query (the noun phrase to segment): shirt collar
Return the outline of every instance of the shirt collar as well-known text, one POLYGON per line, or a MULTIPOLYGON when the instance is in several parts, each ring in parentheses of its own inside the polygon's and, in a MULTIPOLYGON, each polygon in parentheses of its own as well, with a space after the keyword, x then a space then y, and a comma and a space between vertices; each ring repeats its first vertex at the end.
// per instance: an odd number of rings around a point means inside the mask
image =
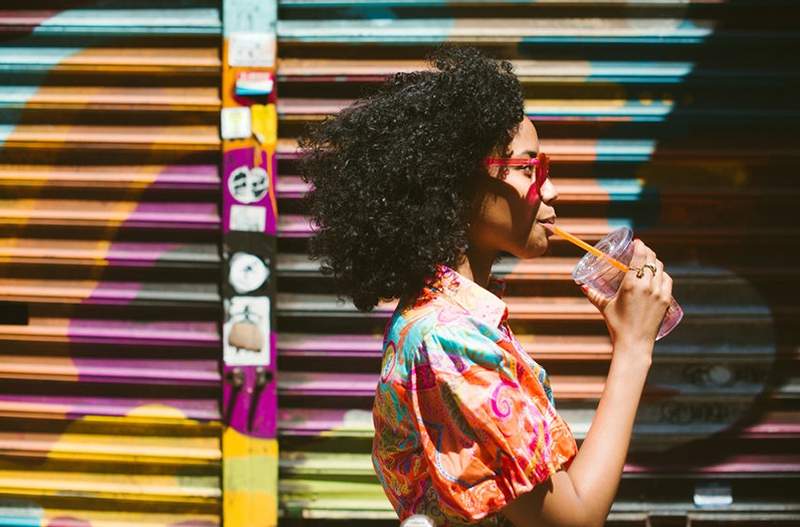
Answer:
POLYGON ((433 293, 440 292, 465 309, 473 316, 480 319, 494 328, 509 316, 507 306, 501 299, 505 292, 506 281, 491 275, 489 279, 488 290, 446 265, 440 263, 436 268, 435 276, 425 287, 426 297, 433 293))

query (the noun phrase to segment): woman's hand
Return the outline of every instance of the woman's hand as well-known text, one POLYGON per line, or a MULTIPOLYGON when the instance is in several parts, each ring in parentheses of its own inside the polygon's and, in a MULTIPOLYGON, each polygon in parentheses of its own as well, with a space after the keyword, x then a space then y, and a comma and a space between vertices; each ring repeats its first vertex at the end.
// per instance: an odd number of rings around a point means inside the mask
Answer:
POLYGON ((640 240, 636 239, 634 243, 634 250, 630 266, 639 268, 646 263, 653 263, 658 268, 654 276, 650 269, 645 269, 642 278, 637 278, 635 270, 627 271, 616 294, 613 298, 605 298, 598 291, 586 286, 582 287, 588 299, 603 315, 615 349, 645 349, 651 355, 654 342, 672 295, 672 278, 664 272, 663 263, 656 258, 656 254, 640 240))

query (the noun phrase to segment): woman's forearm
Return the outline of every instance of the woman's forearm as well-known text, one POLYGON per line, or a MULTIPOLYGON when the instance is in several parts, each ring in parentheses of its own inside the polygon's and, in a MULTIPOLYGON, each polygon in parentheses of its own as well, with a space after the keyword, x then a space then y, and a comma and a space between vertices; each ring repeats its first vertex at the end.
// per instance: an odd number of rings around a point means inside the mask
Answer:
POLYGON ((651 362, 652 343, 615 345, 614 353, 604 390, 590 428, 579 450, 568 471, 569 476, 592 525, 603 525, 616 495, 628 449, 634 421, 641 396, 651 362))

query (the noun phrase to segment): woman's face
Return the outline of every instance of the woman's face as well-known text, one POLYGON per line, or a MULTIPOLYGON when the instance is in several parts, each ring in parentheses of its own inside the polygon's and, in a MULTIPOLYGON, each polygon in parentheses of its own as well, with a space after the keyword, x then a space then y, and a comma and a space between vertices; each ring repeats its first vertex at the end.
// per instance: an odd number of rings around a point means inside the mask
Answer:
MULTIPOLYGON (((551 205, 559 195, 551 180, 546 180, 540 190, 541 199, 533 205, 525 201, 528 190, 535 181, 535 175, 530 168, 491 166, 488 169, 490 177, 479 186, 478 193, 480 204, 477 215, 473 220, 470 232, 470 247, 479 249, 505 251, 519 258, 531 258, 543 255, 548 248, 550 232, 539 222, 555 216, 555 210, 551 205), (507 168, 507 175, 503 177, 501 168, 507 168)), ((537 132, 532 122, 526 116, 520 123, 518 130, 510 145, 513 158, 525 158, 536 157, 540 150, 537 132)))

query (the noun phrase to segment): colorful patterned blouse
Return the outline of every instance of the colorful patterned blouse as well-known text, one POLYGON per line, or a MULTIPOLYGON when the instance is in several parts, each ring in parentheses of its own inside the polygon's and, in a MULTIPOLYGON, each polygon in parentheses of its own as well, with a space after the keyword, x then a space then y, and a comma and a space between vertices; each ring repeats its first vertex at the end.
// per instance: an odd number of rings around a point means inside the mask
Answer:
MULTIPOLYGON (((373 465, 384 490, 401 520, 414 513, 428 514, 439 526, 509 524, 498 510, 572 462, 578 448, 568 424, 557 414, 547 372, 524 352, 507 323, 508 309, 501 299, 502 291, 491 292, 448 267, 440 264, 433 280, 425 286, 413 305, 399 304, 385 330, 382 367, 373 409, 375 432, 372 453, 373 465)), ((489 286, 493 291, 505 284, 493 277, 489 286)))

